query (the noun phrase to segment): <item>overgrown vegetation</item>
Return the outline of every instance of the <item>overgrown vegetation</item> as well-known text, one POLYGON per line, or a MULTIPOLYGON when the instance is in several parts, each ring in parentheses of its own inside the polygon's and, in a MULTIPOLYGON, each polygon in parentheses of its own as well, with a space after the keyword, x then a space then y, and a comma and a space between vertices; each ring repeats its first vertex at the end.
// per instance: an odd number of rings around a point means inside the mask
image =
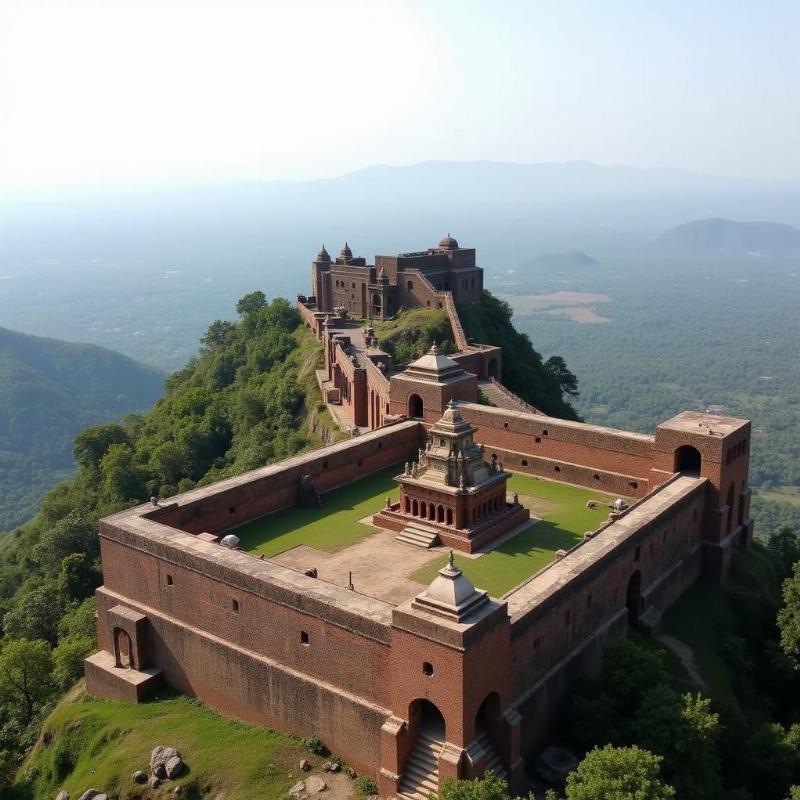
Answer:
POLYGON ((392 356, 395 364, 408 363, 422 356, 435 343, 447 354, 455 351, 450 323, 446 311, 438 309, 417 308, 404 311, 392 320, 384 321, 373 321, 369 323, 374 328, 380 347, 392 356))
POLYGON ((333 437, 331 423, 318 394, 314 377, 321 350, 287 301, 279 299, 268 304, 260 291, 243 297, 237 305, 238 323, 214 321, 203 338, 201 354, 168 380, 165 395, 148 414, 129 414, 122 422, 86 429, 75 438, 74 453, 79 472, 47 495, 35 520, 12 533, 0 551, 0 788, 14 770, 22 753, 35 741, 42 720, 57 696, 83 674, 82 658, 95 647, 92 596, 100 578, 97 519, 155 495, 164 497, 288 456, 333 437))
POLYGON ((485 290, 480 303, 459 305, 458 311, 466 336, 475 342, 500 346, 503 352, 502 382, 524 400, 548 414, 567 419, 578 419, 577 415, 569 399, 578 396, 577 379, 569 370, 561 356, 554 356, 545 361, 533 346, 528 335, 517 331, 511 322, 512 310, 508 303, 495 297, 485 290))

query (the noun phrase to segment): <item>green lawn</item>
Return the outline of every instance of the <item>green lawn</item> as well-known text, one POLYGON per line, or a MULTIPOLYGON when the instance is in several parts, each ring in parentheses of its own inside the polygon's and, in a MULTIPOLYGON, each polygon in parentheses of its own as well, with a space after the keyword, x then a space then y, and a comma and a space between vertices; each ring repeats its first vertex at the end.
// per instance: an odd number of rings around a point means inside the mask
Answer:
POLYGON ((318 769, 323 760, 306 751, 297 739, 265 729, 225 719, 192 700, 172 695, 138 705, 122 702, 101 701, 74 691, 57 706, 43 727, 52 739, 49 744, 38 743, 9 792, 9 800, 51 800, 59 790, 66 789, 72 798, 78 798, 87 789, 96 788, 119 800, 156 796, 151 790, 145 791, 130 779, 135 770, 149 771, 149 752, 158 744, 177 747, 188 768, 176 781, 169 781, 158 796, 172 795, 174 785, 182 785, 184 798, 225 797, 247 800, 282 797, 298 779, 297 763, 305 757, 318 769))
POLYGON ((364 539, 376 530, 358 521, 383 508, 387 495, 396 501, 399 496, 399 488, 393 477, 402 472, 403 466, 399 464, 324 494, 322 507, 318 509, 290 508, 261 518, 239 528, 235 532, 246 551, 271 557, 299 545, 307 545, 321 550, 335 551, 364 539))
MULTIPOLYGON (((568 549, 581 539, 585 531, 594 530, 607 519, 609 511, 605 506, 594 510, 585 507, 589 499, 610 503, 616 498, 603 493, 523 475, 513 474, 508 481, 508 492, 519 492, 521 502, 530 508, 533 515, 542 520, 478 559, 457 558, 458 565, 476 586, 487 590, 493 596, 499 597, 553 561, 555 550, 568 549)), ((446 561, 445 557, 440 561, 412 573, 411 578, 422 583, 430 583, 446 561)))

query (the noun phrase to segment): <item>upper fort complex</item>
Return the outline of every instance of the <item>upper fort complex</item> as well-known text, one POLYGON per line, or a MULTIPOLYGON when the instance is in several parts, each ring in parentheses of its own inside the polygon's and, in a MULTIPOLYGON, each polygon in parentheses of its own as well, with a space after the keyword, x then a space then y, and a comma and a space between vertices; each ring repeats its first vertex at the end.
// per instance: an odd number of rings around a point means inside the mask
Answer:
POLYGON ((725 581, 733 547, 751 540, 748 477, 750 422, 686 411, 643 435, 549 417, 530 407, 503 386, 500 349, 466 341, 454 303, 478 302, 484 282, 474 254, 449 236, 427 251, 375 258, 372 266, 345 247, 334 261, 323 248, 312 264, 312 295, 299 297, 299 310, 325 350, 325 364, 318 376, 324 399, 342 427, 358 435, 224 481, 113 515, 99 523, 105 584, 97 591, 100 651, 86 660, 87 687, 98 696, 139 700, 161 682, 200 698, 224 713, 300 735, 315 734, 359 771, 376 777, 382 794, 426 797, 443 776, 480 776, 489 766, 509 777, 513 789, 523 786, 525 762, 541 748, 575 672, 595 665, 603 643, 633 627, 656 629, 662 611, 696 580, 725 581), (369 322, 418 305, 447 311, 458 352, 447 356, 436 348, 409 365, 398 365, 378 346, 369 322), (480 389, 493 404, 478 403, 480 389))

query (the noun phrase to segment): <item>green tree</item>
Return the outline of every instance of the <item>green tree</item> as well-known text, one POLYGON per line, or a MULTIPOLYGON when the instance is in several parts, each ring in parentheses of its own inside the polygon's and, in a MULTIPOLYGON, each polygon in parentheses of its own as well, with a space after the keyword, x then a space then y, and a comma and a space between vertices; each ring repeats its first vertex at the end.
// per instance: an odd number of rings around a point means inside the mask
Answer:
POLYGON ((38 705, 46 701, 51 696, 53 663, 51 654, 46 642, 40 640, 32 641, 24 638, 6 642, 0 652, 0 703, 5 704, 19 713, 22 719, 26 722, 31 719, 38 705))
POLYGON ((100 463, 100 470, 102 477, 102 493, 108 500, 119 502, 142 500, 146 497, 146 490, 143 472, 136 463, 134 452, 128 444, 115 444, 110 446, 100 463))
POLYGON ((95 520, 87 512, 89 508, 89 500, 85 496, 81 507, 75 508, 51 527, 43 531, 33 554, 37 562, 43 566, 46 571, 53 573, 57 572, 64 558, 73 553, 82 552, 94 558, 99 557, 99 544, 95 520))
POLYGON ((679 797, 686 800, 709 800, 719 796, 722 788, 720 776, 720 760, 717 744, 719 729, 719 715, 712 712, 710 699, 688 693, 682 696, 665 685, 658 685, 649 690, 644 696, 632 724, 634 738, 637 744, 663 757, 665 776, 675 788, 679 797))
POLYGON ((780 630, 780 640, 783 650, 793 661, 796 668, 800 669, 800 561, 794 564, 791 576, 786 579, 783 584, 783 607, 778 611, 777 623, 780 630))
POLYGON ((98 565, 91 557, 84 553, 74 553, 63 558, 57 581, 59 592, 67 601, 81 601, 93 594, 95 589, 99 586, 102 580, 102 574, 98 565))
POLYGON ((44 640, 54 646, 58 638, 58 626, 66 605, 55 583, 46 583, 28 590, 16 598, 14 606, 3 617, 3 626, 7 637, 34 640, 44 640))
POLYGON ((565 360, 560 356, 552 356, 545 362, 545 366, 558 383, 565 394, 575 399, 579 394, 577 377, 567 368, 565 360))
POLYGON ((73 455, 78 464, 90 470, 96 470, 99 466, 101 460, 111 446, 129 443, 127 434, 120 424, 110 423, 89 428, 84 430, 76 436, 74 442, 73 455))
POLYGON ((675 790, 661 779, 660 768, 662 758, 638 747, 616 747, 608 745, 601 749, 596 748, 588 753, 576 770, 567 777, 566 800, 666 800, 675 797, 675 790))
POLYGON ((236 311, 240 316, 244 316, 255 313, 260 309, 266 307, 266 295, 261 291, 255 291, 241 297, 236 304, 236 311))
POLYGON ((78 681, 84 675, 84 659, 96 649, 96 643, 94 637, 74 636, 63 640, 52 652, 53 664, 53 682, 63 692, 78 681))
POLYGON ((490 771, 483 778, 470 780, 446 778, 442 782, 439 793, 440 800, 509 800, 508 783, 490 771))

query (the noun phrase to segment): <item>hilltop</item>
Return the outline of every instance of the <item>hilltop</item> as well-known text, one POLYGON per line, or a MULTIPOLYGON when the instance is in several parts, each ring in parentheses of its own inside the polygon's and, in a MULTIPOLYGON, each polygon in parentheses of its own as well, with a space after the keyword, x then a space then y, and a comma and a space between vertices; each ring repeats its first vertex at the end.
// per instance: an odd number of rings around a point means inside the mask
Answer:
POLYGON ((652 249, 666 255, 693 257, 702 256, 741 256, 754 255, 779 257, 800 255, 800 230, 789 225, 770 222, 741 222, 719 218, 697 219, 671 228, 652 242, 652 249))
POLYGON ((70 472, 73 466, 72 445, 74 436, 84 427, 120 417, 129 412, 148 409, 162 391, 164 376, 156 370, 106 348, 32 336, 0 327, 0 498, 0 531, 7 530, 31 517, 45 492, 70 472))

